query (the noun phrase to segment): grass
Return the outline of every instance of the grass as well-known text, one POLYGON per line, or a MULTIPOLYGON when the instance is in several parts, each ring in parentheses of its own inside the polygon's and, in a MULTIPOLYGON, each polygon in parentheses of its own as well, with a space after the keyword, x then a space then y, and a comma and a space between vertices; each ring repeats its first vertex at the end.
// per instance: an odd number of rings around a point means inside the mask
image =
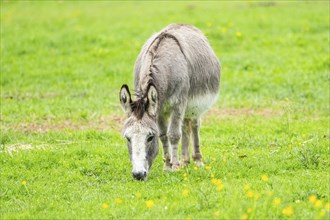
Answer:
POLYGON ((1 1, 1 179, 0 183, 1 219, 66 219, 70 218, 175 219, 250 219, 288 218, 297 219, 329 219, 329 212, 329 58, 329 1, 299 2, 254 2, 250 1, 238 2, 77 2, 55 1, 50 2, 14 1, 1 1), (131 179, 131 167, 125 142, 120 133, 124 115, 120 108, 118 93, 122 84, 127 83, 132 86, 134 62, 142 45, 151 34, 173 22, 190 23, 200 28, 207 36, 221 62, 223 68, 220 97, 215 106, 205 115, 201 131, 201 144, 206 166, 198 169, 192 164, 178 172, 162 172, 163 160, 158 156, 146 182, 138 182, 131 179))

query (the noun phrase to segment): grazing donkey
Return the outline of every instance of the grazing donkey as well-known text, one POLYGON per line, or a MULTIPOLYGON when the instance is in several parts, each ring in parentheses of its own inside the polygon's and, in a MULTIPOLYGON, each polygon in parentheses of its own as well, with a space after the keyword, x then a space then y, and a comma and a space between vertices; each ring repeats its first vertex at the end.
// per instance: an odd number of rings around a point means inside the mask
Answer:
POLYGON ((199 137, 200 121, 201 115, 214 103, 218 95, 220 82, 220 64, 208 41, 201 31, 191 25, 177 24, 171 24, 150 38, 144 45, 136 61, 134 69, 134 80, 136 100, 132 101, 131 94, 127 85, 123 85, 120 91, 120 102, 128 117, 123 128, 123 134, 126 138, 131 161, 133 166, 132 176, 138 180, 144 180, 159 150, 158 143, 158 136, 162 142, 165 165, 164 170, 177 170, 181 166, 187 165, 190 160, 189 146, 191 133, 193 142, 192 158, 198 166, 203 166, 199 137), (181 164, 178 155, 178 142, 182 137, 181 164))

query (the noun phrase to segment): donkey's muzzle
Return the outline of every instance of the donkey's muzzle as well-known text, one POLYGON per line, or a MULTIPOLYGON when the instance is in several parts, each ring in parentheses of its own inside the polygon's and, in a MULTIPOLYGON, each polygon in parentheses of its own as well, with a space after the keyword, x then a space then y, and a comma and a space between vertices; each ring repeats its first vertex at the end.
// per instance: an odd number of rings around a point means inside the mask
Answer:
POLYGON ((145 171, 143 172, 132 172, 132 175, 134 179, 139 180, 144 180, 146 178, 147 174, 147 172, 145 171))

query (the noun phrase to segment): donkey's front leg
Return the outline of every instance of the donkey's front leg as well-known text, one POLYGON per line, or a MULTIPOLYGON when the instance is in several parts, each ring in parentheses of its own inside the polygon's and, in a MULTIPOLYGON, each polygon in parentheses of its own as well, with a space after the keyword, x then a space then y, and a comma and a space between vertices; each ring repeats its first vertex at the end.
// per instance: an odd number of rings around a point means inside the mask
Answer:
POLYGON ((163 156, 165 164, 164 166, 164 170, 171 170, 171 165, 170 160, 171 156, 169 149, 169 143, 167 135, 167 129, 168 127, 167 118, 163 116, 160 116, 158 120, 160 135, 159 137, 162 143, 163 149, 163 156))
POLYGON ((184 106, 180 105, 177 105, 172 113, 171 117, 170 126, 168 133, 168 135, 172 150, 171 161, 172 166, 172 170, 178 170, 180 167, 179 159, 178 154, 178 144, 181 137, 181 129, 184 112, 184 106))

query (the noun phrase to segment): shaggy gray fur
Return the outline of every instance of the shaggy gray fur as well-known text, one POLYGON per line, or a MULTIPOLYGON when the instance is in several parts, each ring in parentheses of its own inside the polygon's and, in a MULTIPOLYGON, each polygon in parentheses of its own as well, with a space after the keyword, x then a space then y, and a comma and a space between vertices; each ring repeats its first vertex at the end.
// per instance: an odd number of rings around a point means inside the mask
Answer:
MULTIPOLYGON (((134 69, 134 79, 135 91, 137 95, 137 100, 132 102, 129 90, 126 85, 122 87, 120 98, 122 104, 129 117, 124 127, 124 131, 142 121, 151 120, 158 125, 158 129, 157 133, 162 141, 165 164, 165 169, 176 169, 179 167, 178 150, 178 142, 182 135, 182 150, 181 155, 182 165, 186 165, 190 160, 189 150, 190 134, 193 138, 193 158, 198 165, 203 165, 199 144, 199 137, 200 117, 215 101, 219 91, 220 81, 220 64, 208 41, 201 31, 191 25, 177 24, 171 24, 159 32, 153 35, 144 45, 136 61, 134 69), (150 107, 150 97, 154 97, 152 102, 154 108, 150 107), (153 93, 147 96, 151 86, 153 93), (139 111, 136 110, 138 105, 139 111)), ((149 155, 150 153, 154 158, 155 154, 151 149, 146 149, 148 152, 146 160, 150 162, 149 155)), ((156 146, 154 151, 158 151, 158 142, 156 146)), ((143 122, 147 127, 149 123, 143 122)))

